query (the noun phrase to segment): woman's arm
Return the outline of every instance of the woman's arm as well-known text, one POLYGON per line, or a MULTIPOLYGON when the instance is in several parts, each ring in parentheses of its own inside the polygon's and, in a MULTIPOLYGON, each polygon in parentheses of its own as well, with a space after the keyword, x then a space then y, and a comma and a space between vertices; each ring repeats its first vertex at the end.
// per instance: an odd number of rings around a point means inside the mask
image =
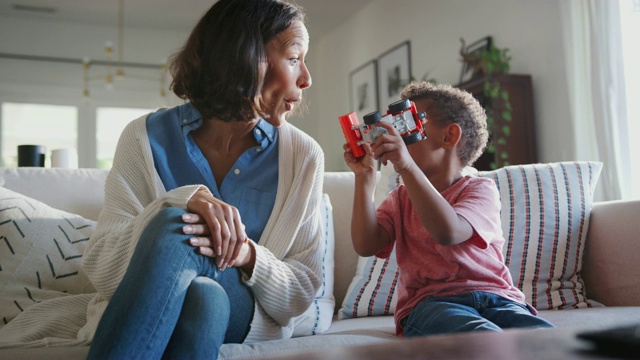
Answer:
POLYGON ((97 291, 109 300, 125 273, 140 236, 146 225, 159 211, 168 206, 186 208, 187 200, 201 187, 197 185, 178 188, 166 193, 153 167, 150 148, 146 139, 145 117, 130 122, 121 135, 116 151, 113 166, 107 177, 105 185, 105 203, 98 220, 96 229, 85 249, 82 265, 97 291))

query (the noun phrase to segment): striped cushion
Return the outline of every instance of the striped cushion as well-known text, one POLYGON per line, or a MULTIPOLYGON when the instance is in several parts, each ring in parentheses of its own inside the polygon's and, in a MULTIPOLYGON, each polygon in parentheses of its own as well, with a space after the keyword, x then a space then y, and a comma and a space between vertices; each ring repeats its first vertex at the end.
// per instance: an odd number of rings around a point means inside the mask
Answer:
POLYGON ((338 318, 342 319, 358 317, 371 316, 389 315, 394 313, 397 301, 397 294, 395 290, 397 286, 399 275, 395 254, 395 246, 392 253, 387 259, 381 259, 373 256, 366 258, 360 257, 358 261, 356 273, 348 289, 341 308, 338 313, 338 318))
POLYGON ((330 327, 334 313, 335 301, 333 294, 334 280, 334 255, 335 244, 333 220, 333 210, 329 195, 325 193, 322 199, 321 212, 323 223, 324 236, 321 245, 323 249, 322 270, 322 283, 311 306, 301 315, 294 319, 294 330, 293 337, 314 335, 323 333, 330 327))
MULTIPOLYGON (((583 251, 588 228, 593 194, 603 163, 593 162, 561 162, 545 164, 515 165, 492 171, 480 172, 479 175, 491 178, 495 181, 500 193, 502 206, 501 218, 506 244, 504 249, 505 261, 511 272, 515 285, 525 293, 528 302, 539 310, 592 307, 600 304, 587 299, 584 284, 580 276, 583 251)), ((342 318, 393 314, 395 310, 398 271, 394 252, 389 259, 360 258, 357 270, 338 315, 342 318)))
POLYGON ((580 273, 585 242, 588 230, 593 194, 603 163, 589 162, 562 162, 558 163, 511 166, 479 174, 494 179, 500 192, 502 207, 501 218, 506 244, 504 249, 505 261, 510 270, 515 285, 523 291, 531 305, 540 310, 590 307, 597 304, 587 299, 584 285, 580 273))

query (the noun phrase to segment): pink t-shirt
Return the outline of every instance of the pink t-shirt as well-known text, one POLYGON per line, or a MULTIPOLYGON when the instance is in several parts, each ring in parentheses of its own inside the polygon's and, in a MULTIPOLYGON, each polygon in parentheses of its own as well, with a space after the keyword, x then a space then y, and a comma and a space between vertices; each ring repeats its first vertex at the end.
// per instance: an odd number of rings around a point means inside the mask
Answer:
POLYGON ((470 223, 474 230, 472 237, 463 243, 449 246, 440 245, 432 237, 423 225, 411 203, 405 187, 402 185, 390 193, 377 210, 377 220, 386 230, 394 241, 376 256, 382 258, 389 258, 395 242, 397 263, 400 270, 400 277, 398 289, 398 301, 395 314, 396 334, 402 337, 403 331, 400 323, 420 301, 429 296, 445 296, 477 291, 489 292, 526 305, 524 294, 515 287, 501 251, 504 243, 500 220, 500 202, 498 190, 492 179, 482 177, 465 176, 441 193, 459 215, 463 217, 470 223))

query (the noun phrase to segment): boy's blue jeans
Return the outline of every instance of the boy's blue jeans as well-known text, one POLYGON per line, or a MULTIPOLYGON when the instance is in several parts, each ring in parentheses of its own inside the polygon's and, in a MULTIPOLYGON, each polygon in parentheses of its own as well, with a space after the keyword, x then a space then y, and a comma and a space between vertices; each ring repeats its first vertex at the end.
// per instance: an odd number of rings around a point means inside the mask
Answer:
POLYGON ((184 224, 181 217, 186 211, 176 208, 168 208, 161 211, 148 225, 142 234, 124 277, 114 294, 98 326, 89 354, 88 359, 137 359, 141 358, 158 359, 163 358, 216 359, 221 343, 240 343, 246 338, 253 317, 254 299, 250 290, 242 283, 239 269, 229 268, 223 272, 218 270, 213 259, 201 255, 186 242, 193 235, 186 235, 181 231, 184 224))
POLYGON ((551 323, 532 314, 526 306, 494 294, 483 292, 471 292, 458 295, 437 297, 429 297, 421 301, 402 322, 404 329, 404 337, 410 337, 479 330, 501 331, 508 328, 541 327, 555 327, 551 323))

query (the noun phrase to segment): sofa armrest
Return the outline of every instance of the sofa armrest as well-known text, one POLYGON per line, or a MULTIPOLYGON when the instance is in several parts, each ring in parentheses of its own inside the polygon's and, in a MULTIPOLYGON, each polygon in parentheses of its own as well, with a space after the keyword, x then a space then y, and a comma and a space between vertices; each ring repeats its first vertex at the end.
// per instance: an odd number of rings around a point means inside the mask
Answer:
POLYGON ((584 280, 588 298, 610 306, 640 306, 640 269, 637 262, 640 257, 640 220, 638 216, 640 212, 640 200, 632 200, 630 201, 613 201, 594 203, 591 214, 589 229, 583 260, 583 267, 581 273, 584 280))

